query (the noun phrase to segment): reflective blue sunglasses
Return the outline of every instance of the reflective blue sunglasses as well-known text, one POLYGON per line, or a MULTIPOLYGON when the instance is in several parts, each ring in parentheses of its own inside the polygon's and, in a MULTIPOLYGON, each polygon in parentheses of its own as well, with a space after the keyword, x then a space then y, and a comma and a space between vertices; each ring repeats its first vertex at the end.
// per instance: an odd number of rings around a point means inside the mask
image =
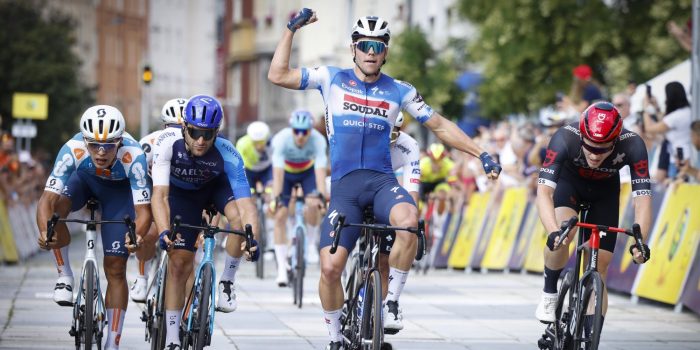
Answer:
POLYGON ((309 132, 309 130, 307 129, 293 129, 294 134, 300 136, 306 136, 309 132))
POLYGON ((355 46, 360 50, 365 53, 369 53, 369 52, 371 48, 376 55, 380 54, 384 52, 387 46, 384 42, 367 40, 368 41, 359 41, 355 43, 355 46))

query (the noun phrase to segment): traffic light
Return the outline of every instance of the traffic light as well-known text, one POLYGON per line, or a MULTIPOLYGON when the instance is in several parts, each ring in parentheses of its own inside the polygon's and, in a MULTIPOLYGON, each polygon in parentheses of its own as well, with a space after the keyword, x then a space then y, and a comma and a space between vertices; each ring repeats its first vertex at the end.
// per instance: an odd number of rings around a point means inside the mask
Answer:
POLYGON ((147 85, 150 84, 153 78, 153 73, 150 67, 150 65, 145 65, 143 69, 142 75, 142 79, 143 83, 147 85))

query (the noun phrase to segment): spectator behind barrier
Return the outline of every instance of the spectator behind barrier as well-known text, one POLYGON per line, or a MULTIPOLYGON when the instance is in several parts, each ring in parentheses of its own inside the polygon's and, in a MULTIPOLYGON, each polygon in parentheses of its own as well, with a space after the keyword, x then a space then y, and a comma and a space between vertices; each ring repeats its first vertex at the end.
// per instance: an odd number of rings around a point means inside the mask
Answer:
MULTIPOLYGON (((691 160, 694 158, 688 158, 681 163, 679 174, 679 178, 683 179, 687 176, 693 177, 695 182, 700 182, 700 169, 696 168, 691 165, 691 160)), ((700 120, 696 120, 691 123, 691 139, 693 147, 696 152, 695 163, 696 164, 700 163, 700 144, 700 120)))

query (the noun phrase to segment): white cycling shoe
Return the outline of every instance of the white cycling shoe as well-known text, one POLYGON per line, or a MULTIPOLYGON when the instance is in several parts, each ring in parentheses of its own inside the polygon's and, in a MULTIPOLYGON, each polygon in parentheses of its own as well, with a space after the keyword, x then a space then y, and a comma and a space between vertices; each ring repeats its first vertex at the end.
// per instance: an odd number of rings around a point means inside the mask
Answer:
POLYGON ((235 311, 237 308, 237 303, 234 284, 232 281, 225 281, 221 280, 218 285, 218 293, 216 310, 221 312, 228 313, 235 311))
POLYGON ((130 295, 131 299, 135 302, 141 303, 145 303, 147 295, 148 283, 147 279, 144 277, 137 277, 134 282, 130 290, 130 295))
POLYGON ((403 319, 402 310, 400 309, 397 301, 387 301, 383 309, 383 321, 385 333, 390 334, 394 334, 403 329, 403 325, 402 320, 403 319))
POLYGON ((54 302, 61 306, 73 306, 73 276, 64 276, 57 279, 54 291, 53 298, 54 302))
POLYGON ((541 300, 536 309, 535 314, 536 318, 543 323, 553 323, 555 320, 555 313, 558 297, 558 293, 547 293, 543 292, 541 296, 541 300))

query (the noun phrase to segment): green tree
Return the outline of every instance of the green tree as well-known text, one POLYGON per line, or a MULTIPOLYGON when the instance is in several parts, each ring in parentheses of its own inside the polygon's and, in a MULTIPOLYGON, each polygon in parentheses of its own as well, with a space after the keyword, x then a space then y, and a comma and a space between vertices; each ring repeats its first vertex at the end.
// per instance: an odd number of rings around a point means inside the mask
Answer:
POLYGON ((692 0, 653 0, 644 1, 614 0, 604 2, 600 0, 522 0, 504 1, 482 0, 459 0, 459 12, 478 27, 480 33, 470 47, 471 56, 483 65, 484 82, 480 88, 481 106, 486 116, 498 118, 508 114, 528 112, 553 102, 556 90, 568 91, 572 80, 571 68, 584 62, 594 69, 594 77, 606 84, 611 92, 620 91, 628 80, 644 81, 689 57, 666 31, 667 20, 687 20, 690 14, 692 0))
POLYGON ((33 145, 54 154, 65 141, 77 132, 78 119, 83 111, 93 100, 91 90, 79 80, 80 61, 71 49, 75 41, 74 34, 75 22, 70 18, 46 9, 46 3, 42 1, 2 0, 0 4, 0 42, 2 46, 0 53, 0 112, 3 116, 3 128, 9 128, 11 123, 12 93, 17 92, 27 92, 46 93, 49 97, 49 107, 48 120, 36 122, 38 129, 37 137, 32 141, 33 145))
POLYGON ((449 54, 450 50, 444 51, 448 53, 440 55, 431 46, 422 30, 418 27, 410 27, 391 39, 390 53, 387 59, 386 70, 392 77, 408 82, 415 86, 417 90, 430 105, 448 118, 455 119, 460 117, 462 112, 462 103, 464 95, 455 82, 459 72, 455 68, 453 61, 453 55, 449 54))

